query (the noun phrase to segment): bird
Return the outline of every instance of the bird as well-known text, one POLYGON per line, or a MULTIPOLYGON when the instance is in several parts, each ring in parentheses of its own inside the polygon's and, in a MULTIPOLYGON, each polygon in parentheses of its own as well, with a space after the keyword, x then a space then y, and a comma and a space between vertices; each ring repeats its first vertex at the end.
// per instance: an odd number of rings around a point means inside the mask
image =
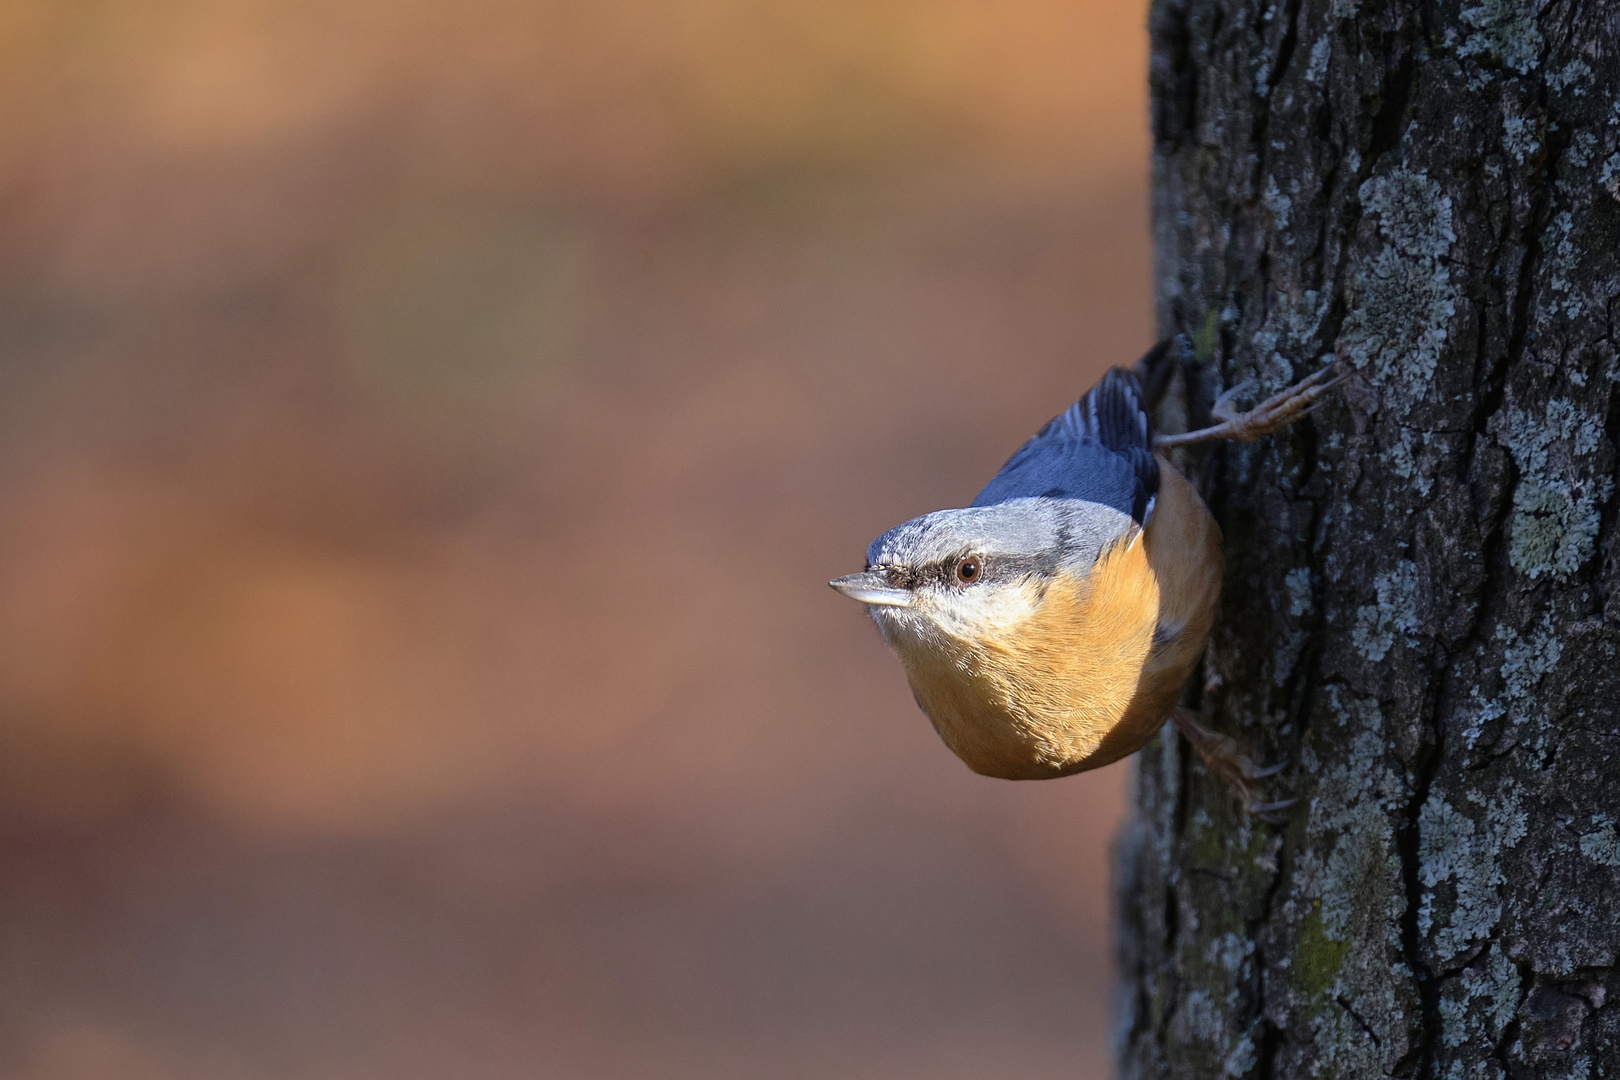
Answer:
MULTIPOLYGON (((975 773, 1011 780, 1053 779, 1108 765, 1140 749, 1170 720, 1214 772, 1229 783, 1249 812, 1262 814, 1289 804, 1258 802, 1250 785, 1281 768, 1257 769, 1230 739, 1208 729, 1180 702, 1183 686, 1202 658, 1217 612, 1224 566, 1221 531, 1194 486, 1165 455, 1172 448, 1217 440, 1252 441, 1298 421, 1338 382, 1329 365, 1243 413, 1231 406, 1242 385, 1218 398, 1208 427, 1176 435, 1155 434, 1144 384, 1132 370, 1117 366, 1017 450, 968 507, 938 510, 902 523, 871 541, 864 570, 830 581, 832 588, 866 606, 885 641, 902 663, 915 700, 949 748, 975 773)), ((1179 354, 1190 362, 1193 346, 1184 336, 1162 342, 1142 360, 1179 354)))

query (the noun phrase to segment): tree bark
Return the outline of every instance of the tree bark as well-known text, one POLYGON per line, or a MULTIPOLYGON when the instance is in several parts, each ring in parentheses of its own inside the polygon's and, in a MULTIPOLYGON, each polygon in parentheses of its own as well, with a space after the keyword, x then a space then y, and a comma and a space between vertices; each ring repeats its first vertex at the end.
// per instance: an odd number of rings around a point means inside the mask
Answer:
POLYGON ((1250 817, 1168 732, 1140 755, 1135 818, 1119 842, 1123 1077, 1620 1078, 1620 544, 1616 544, 1617 318, 1620 314, 1620 3, 1615 0, 1154 0, 1151 13, 1155 224, 1161 330, 1193 336, 1199 360, 1186 371, 1192 401, 1249 379, 1262 396, 1334 359, 1354 373, 1339 396, 1307 421, 1271 439, 1187 457, 1226 533, 1228 572, 1222 613, 1193 702, 1209 725, 1238 739, 1257 760, 1290 763, 1267 793, 1299 800, 1271 822, 1250 817))

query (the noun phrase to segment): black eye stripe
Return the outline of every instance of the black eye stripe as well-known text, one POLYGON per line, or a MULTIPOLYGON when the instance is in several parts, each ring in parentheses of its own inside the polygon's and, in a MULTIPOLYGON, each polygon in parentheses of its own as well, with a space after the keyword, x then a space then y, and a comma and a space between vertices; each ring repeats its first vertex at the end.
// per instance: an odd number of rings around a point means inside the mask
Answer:
POLYGON ((880 565, 874 568, 883 571, 889 583, 894 587, 912 589, 926 584, 956 588, 985 583, 1010 583, 1032 575, 1044 576, 1055 572, 1058 564, 1055 556, 1046 554, 1030 555, 967 553, 916 566, 896 565, 880 565), (958 569, 965 559, 978 563, 978 572, 967 582, 958 576, 958 569))

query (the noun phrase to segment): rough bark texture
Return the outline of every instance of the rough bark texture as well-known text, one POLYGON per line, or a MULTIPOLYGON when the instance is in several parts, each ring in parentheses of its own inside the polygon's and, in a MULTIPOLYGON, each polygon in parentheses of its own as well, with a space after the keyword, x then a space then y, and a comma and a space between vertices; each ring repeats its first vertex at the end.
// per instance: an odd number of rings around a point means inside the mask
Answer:
POLYGON ((1620 285, 1620 3, 1615 0, 1155 0, 1152 10, 1156 233, 1161 329, 1195 337, 1194 398, 1248 379, 1270 392, 1335 357, 1355 373, 1340 397, 1290 433, 1189 459, 1227 533, 1228 580, 1198 707, 1212 727, 1237 737, 1258 758, 1291 762, 1270 793, 1300 799, 1273 824, 1249 818, 1168 734, 1141 755, 1137 815, 1119 848, 1124 986, 1120 1055, 1124 1077, 1620 1078, 1620 543, 1616 543, 1617 343, 1620 285))

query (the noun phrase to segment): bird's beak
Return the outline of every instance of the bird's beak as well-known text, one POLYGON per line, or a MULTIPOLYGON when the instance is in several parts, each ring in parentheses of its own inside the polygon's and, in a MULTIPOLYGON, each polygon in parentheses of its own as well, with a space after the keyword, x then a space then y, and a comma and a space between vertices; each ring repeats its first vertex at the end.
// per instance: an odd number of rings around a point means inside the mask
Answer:
POLYGON ((913 595, 909 590, 892 587, 883 573, 874 570, 849 575, 830 581, 831 587, 854 600, 868 605, 902 607, 911 605, 913 595))

